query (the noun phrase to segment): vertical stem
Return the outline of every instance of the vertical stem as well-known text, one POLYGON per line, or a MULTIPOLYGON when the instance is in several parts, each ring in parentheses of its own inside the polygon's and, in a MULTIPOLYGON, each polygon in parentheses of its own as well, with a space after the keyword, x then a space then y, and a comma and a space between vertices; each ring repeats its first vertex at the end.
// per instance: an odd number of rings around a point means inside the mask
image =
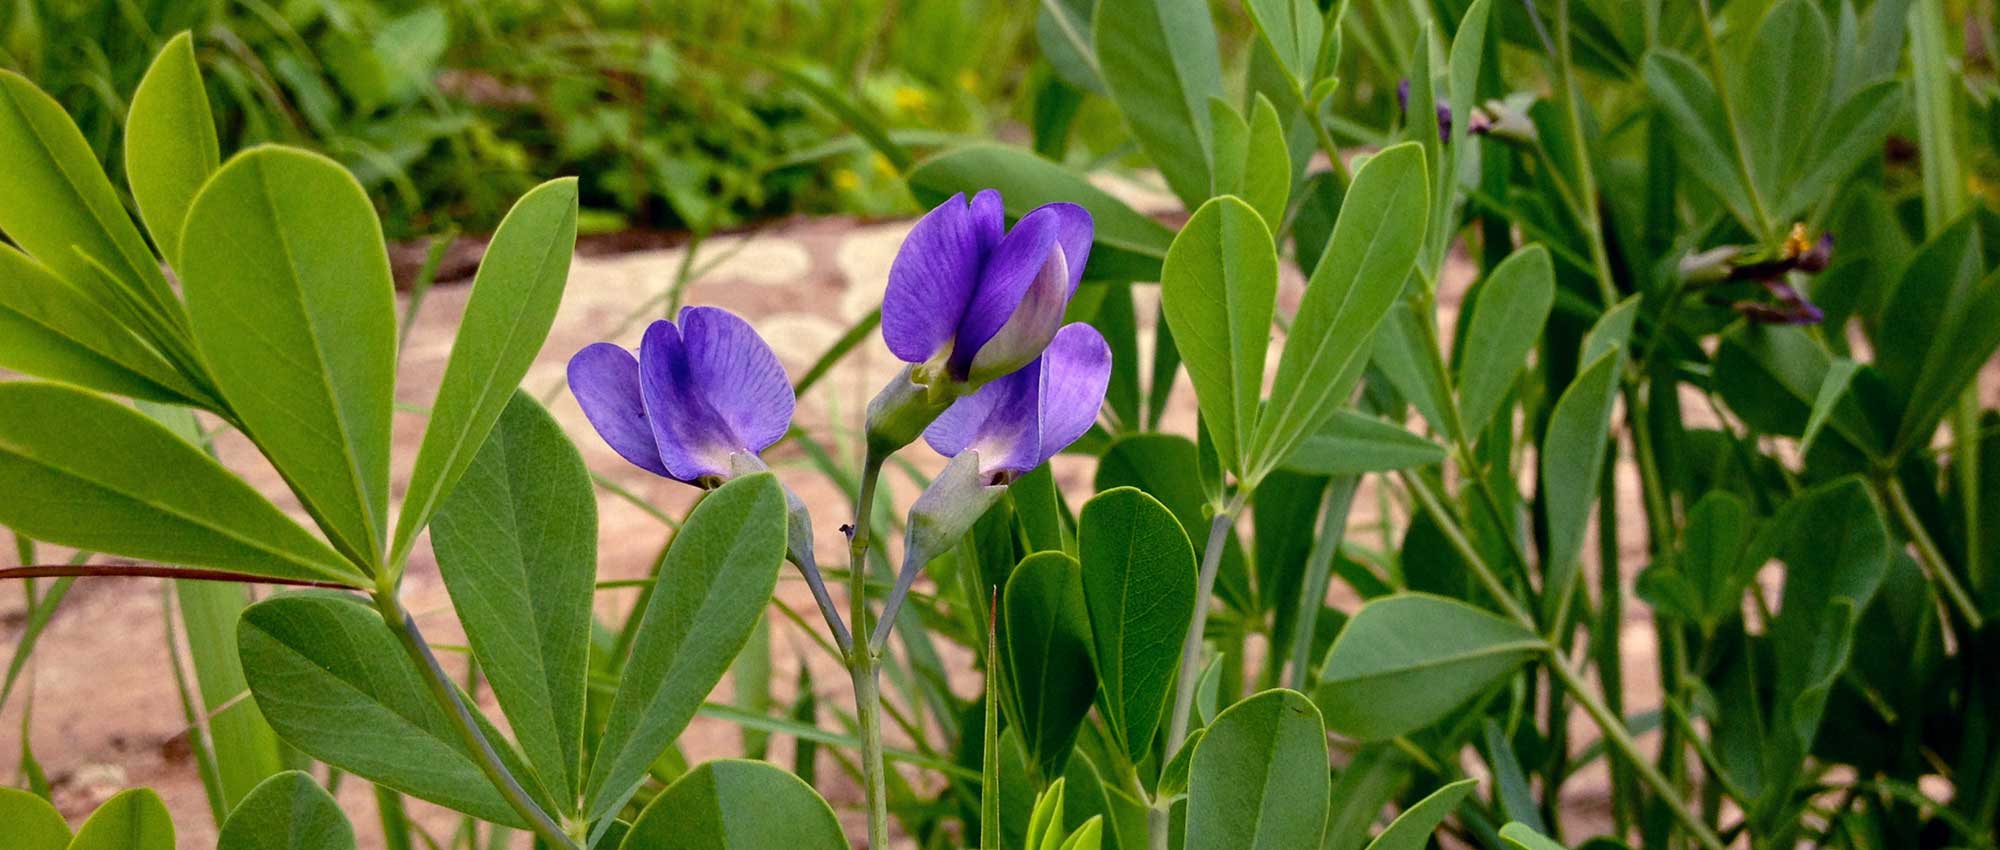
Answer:
POLYGON ((1974 632, 1984 627, 1984 620, 1976 603, 1952 573, 1941 551, 1922 524, 1913 507, 1899 478, 1892 473, 1884 477, 1881 486, 1897 516, 1918 551, 1918 562, 1926 575, 1934 592, 1942 596, 1942 601, 1958 612, 1974 632))
POLYGON ((1599 726, 1607 743, 1627 760, 1645 783, 1651 786, 1685 829, 1706 850, 1726 850, 1724 843, 1688 804, 1671 783, 1643 754, 1620 718, 1610 712, 1603 702, 1561 656, 1551 648, 1548 661, 1549 668, 1599 726))
POLYGON ((1294 628, 1288 685, 1296 690, 1306 691, 1312 662, 1311 649, 1318 613, 1325 602, 1331 566, 1338 553, 1359 481, 1359 476, 1335 478, 1329 485, 1323 505, 1320 531, 1309 554, 1294 628))
MULTIPOLYGON (((867 640, 852 641, 847 660, 856 702, 856 715, 861 728, 863 784, 869 813, 869 850, 885 850, 888 846, 888 821, 881 716, 881 702, 877 658, 867 640)), ((865 460, 852 524, 849 529, 850 621, 853 635, 871 634, 871 612, 867 597, 866 557, 871 538, 871 514, 884 457, 872 446, 865 460)))
POLYGON ((547 845, 564 850, 576 850, 577 845, 559 825, 534 801, 501 761, 497 753, 481 731, 471 711, 459 697, 456 685, 442 669, 413 620, 396 599, 393 587, 385 584, 374 597, 385 622, 418 668, 437 703, 444 708, 448 719, 476 762, 504 799, 547 845))
MULTIPOLYGON (((1204 631, 1221 558, 1235 516, 1243 504, 1240 496, 1216 514, 1212 521, 1197 579, 1196 604, 1184 644, 1165 744, 1168 759, 1177 752, 1186 739, 1196 690, 1204 631)), ((1168 846, 1169 812, 1156 806, 1149 811, 1149 847, 1160 850, 1168 846)))

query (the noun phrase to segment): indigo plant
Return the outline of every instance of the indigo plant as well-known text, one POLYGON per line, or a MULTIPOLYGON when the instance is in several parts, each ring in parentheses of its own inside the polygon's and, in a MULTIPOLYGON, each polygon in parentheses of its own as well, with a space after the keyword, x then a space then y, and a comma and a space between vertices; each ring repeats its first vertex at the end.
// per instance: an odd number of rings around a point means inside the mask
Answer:
MULTIPOLYGON (((1990 400, 2000 320, 1990 67, 1991 10, 1933 0, 1698 2, 1243 0, 1218 19, 1206 0, 1049 0, 1038 5, 1030 146, 966 141, 921 160, 859 110, 838 111, 929 211, 916 220, 882 281, 883 302, 795 378, 747 319, 663 292, 672 314, 567 355, 566 387, 601 440, 632 466, 693 487, 693 507, 676 516, 592 471, 544 402, 520 388, 561 302, 580 212, 577 183, 556 179, 522 195, 490 239, 403 490, 389 486, 399 329, 381 227, 362 186, 332 159, 277 145, 223 155, 189 39, 172 40, 137 85, 126 120, 122 192, 59 104, 18 75, 0 75, 0 367, 26 377, 0 381, 0 521, 15 533, 28 609, 0 706, 72 582, 110 576, 165 577, 199 680, 182 689, 220 848, 354 849, 358 828, 331 793, 342 779, 372 784, 387 846, 568 848, 1139 850, 1994 848, 2000 816, 2000 418, 1990 400), (598 499, 636 501, 670 534, 644 579, 599 582, 598 499), (856 416, 795 417, 830 370, 867 348, 901 366, 856 416), (432 644, 404 605, 401 580, 428 541, 466 645, 432 644), (247 440, 297 502, 291 513, 216 458, 227 432, 247 440), (739 727, 742 757, 691 763, 680 739, 697 715, 739 727), (1184 210, 1149 215, 1103 183, 1135 164, 1184 210), (805 647, 790 705, 778 704, 773 634, 805 647), (462 815, 457 836, 428 836, 404 808, 411 797, 462 815), (817 622, 773 598, 787 560, 820 608, 817 622), (816 475, 854 502, 837 520, 800 497, 816 475), (1109 133, 1128 143, 1109 162, 1072 145, 1109 133), (848 552, 819 561, 813 540, 838 524, 848 552), (638 600, 614 618, 598 592, 629 586, 638 600), (839 663, 845 685, 814 683, 813 660, 839 663), (40 542, 76 551, 70 563, 37 563, 40 542)), ((174 814, 143 788, 115 795, 71 833, 23 736, 24 790, 0 789, 0 844, 38 850, 175 847, 174 814)))

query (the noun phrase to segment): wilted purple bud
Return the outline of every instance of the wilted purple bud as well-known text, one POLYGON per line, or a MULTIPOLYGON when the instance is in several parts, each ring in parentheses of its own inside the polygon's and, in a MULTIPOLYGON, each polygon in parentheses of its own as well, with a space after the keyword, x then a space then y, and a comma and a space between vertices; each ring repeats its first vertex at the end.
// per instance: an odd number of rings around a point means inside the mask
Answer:
MULTIPOLYGON (((1440 98, 1435 101, 1435 111, 1439 132, 1440 143, 1449 143, 1453 119, 1453 113, 1447 100, 1440 98)), ((1407 115, 1412 82, 1407 78, 1400 80, 1397 89, 1397 99, 1399 111, 1407 115)), ((1470 128, 1477 125, 1469 125, 1470 128)))
POLYGON ((756 456, 786 434, 796 404, 792 388, 775 354, 747 322, 724 309, 692 306, 681 310, 678 322, 658 320, 645 331, 637 357, 615 344, 596 342, 573 356, 568 367, 569 384, 587 418, 603 439, 626 460, 653 473, 700 486, 712 486, 732 476, 731 456, 740 453, 756 456))

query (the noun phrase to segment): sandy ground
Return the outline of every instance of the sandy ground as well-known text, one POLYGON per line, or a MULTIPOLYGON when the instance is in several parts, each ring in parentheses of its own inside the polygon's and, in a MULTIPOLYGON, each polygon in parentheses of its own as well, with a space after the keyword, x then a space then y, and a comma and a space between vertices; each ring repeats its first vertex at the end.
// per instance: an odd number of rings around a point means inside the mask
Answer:
MULTIPOLYGON (((77 583, 42 637, 27 677, 33 706, 32 747, 55 785, 58 804, 74 822, 121 787, 156 788, 176 816, 182 849, 213 848, 215 831, 188 747, 188 732, 172 680, 161 581, 90 578, 77 583)), ((843 332, 878 303, 891 260, 910 224, 821 219, 782 222, 750 233, 714 239, 699 247, 694 266, 705 270, 686 291, 686 302, 724 306, 752 319, 796 377, 843 332)), ((546 401, 580 447, 589 465, 671 515, 685 511, 694 493, 687 486, 653 477, 624 463, 593 434, 563 384, 564 363, 572 351, 604 338, 635 347, 644 323, 659 316, 685 248, 578 257, 554 331, 523 385, 546 401)), ((870 395, 899 368, 876 337, 799 403, 799 423, 854 461, 860 411, 870 395)), ((430 404, 469 288, 441 285, 425 303, 402 364, 397 398, 413 406, 430 404)), ((633 504, 600 492, 599 579, 639 578, 666 537, 667 528, 633 504)), ((783 618, 771 618, 775 677, 779 704, 788 703, 800 664, 810 666, 822 704, 845 705, 851 698, 841 667, 783 618)), ((838 552, 848 507, 834 487, 809 469, 797 449, 780 448, 769 459, 813 509, 822 552, 838 552)), ((433 643, 455 643, 461 638, 426 543, 414 555, 403 595, 433 643)), ((1636 617, 1627 627, 1627 705, 1653 705, 1650 627, 1636 617)), ((692 761, 740 753, 740 733, 726 722, 699 718, 680 741, 692 761)), ((271 469, 241 440, 224 441, 224 459, 287 509, 298 509, 271 469)), ((855 834, 861 834, 860 795, 823 748, 820 784, 855 834)), ((382 846, 367 783, 349 779, 339 793, 367 848, 382 846)), ((0 775, 13 780, 25 698, 14 698, 0 715, 0 775)), ((396 487, 402 487, 424 424, 422 416, 401 415, 396 421, 396 487)), ((10 656, 23 622, 21 595, 0 588, 0 656, 10 656)), ((775 600, 816 622, 810 596, 793 571, 785 570, 775 600)), ((1064 456, 1055 462, 1059 482, 1073 494, 1087 494, 1092 462, 1064 456)), ((1600 808, 1602 780, 1587 776, 1568 787, 1586 821, 1600 808)), ((1444 321, 1450 323, 1470 269, 1454 263, 1443 282, 1444 321)), ((440 838, 452 830, 456 816, 412 800, 412 815, 440 838)), ((1173 201, 1141 186, 1111 185, 1143 210, 1170 211, 1173 201)), ((1192 430, 1192 393, 1178 389, 1167 429, 1187 433, 1192 430)), ((601 617, 620 617, 631 602, 630 591, 606 591, 597 600, 601 617)), ((1624 571, 1642 567, 1643 535, 1622 533, 1624 571)), ((1358 539, 1367 540, 1376 501, 1364 493, 1352 518, 1358 539)), ((979 686, 962 656, 954 658, 959 692, 973 695, 979 686)), ((921 469, 934 470, 941 462, 920 445, 905 452, 921 469)), ((1626 468, 1625 515, 1638 517, 1637 486, 1626 468)), ((917 495, 907 478, 888 476, 900 504, 917 495)), ((777 735, 771 757, 789 761, 792 741, 777 735)), ((1281 294, 1290 309, 1301 282, 1288 278, 1281 294)), ((1150 301, 1141 305, 1143 327, 1157 307, 1150 301)))

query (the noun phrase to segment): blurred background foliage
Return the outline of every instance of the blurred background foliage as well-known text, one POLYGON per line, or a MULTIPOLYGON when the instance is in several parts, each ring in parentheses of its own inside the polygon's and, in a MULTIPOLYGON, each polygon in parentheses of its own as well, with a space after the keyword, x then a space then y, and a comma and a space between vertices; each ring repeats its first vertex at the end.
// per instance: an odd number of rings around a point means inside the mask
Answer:
MULTIPOLYGON (((320 149, 353 170, 376 199, 392 240, 448 230, 489 231, 512 198, 553 174, 580 176, 587 232, 633 228, 714 231, 795 213, 901 214, 916 211, 897 166, 851 128, 864 126, 919 154, 972 138, 1033 139, 1041 152, 1090 169, 1134 155, 1114 107, 1065 81, 1038 48, 1053 0, 443 0, 0 0, 0 64, 25 74, 64 103, 120 186, 118 149, 127 101, 151 57, 175 32, 192 31, 226 151, 274 141, 320 149)), ((1362 74, 1341 88, 1335 132, 1351 143, 1379 141, 1392 116, 1394 85, 1362 74)), ((1361 33, 1349 65, 1400 68, 1399 57, 1370 51, 1409 43, 1417 27, 1411 4, 1382 3, 1358 10, 1349 27, 1361 33)), ((1248 74, 1251 21, 1237 2, 1212 3, 1232 77, 1248 74)))

